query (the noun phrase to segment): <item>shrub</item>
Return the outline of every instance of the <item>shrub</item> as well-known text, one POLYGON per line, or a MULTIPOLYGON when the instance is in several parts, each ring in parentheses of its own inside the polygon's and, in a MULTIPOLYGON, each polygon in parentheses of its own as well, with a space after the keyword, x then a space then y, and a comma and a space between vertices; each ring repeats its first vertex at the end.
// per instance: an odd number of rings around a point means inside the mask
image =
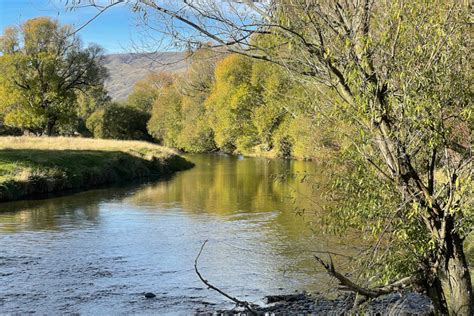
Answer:
POLYGON ((129 140, 151 140, 151 136, 147 133, 146 124, 149 119, 149 114, 136 109, 114 103, 113 103, 105 107, 96 111, 87 119, 86 124, 87 128, 91 131, 95 138, 101 138, 129 140))

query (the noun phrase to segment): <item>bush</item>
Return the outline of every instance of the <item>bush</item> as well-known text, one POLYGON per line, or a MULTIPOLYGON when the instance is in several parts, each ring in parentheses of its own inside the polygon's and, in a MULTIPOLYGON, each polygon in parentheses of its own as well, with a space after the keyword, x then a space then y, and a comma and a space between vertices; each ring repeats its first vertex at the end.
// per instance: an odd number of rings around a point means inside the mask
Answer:
POLYGON ((97 138, 131 140, 151 140, 150 136, 147 132, 146 124, 149 119, 149 114, 136 109, 113 103, 105 107, 96 111, 87 119, 86 124, 87 128, 91 131, 95 138, 97 138))
POLYGON ((18 128, 5 125, 1 117, 0 118, 0 135, 4 135, 19 136, 23 134, 22 130, 18 128))

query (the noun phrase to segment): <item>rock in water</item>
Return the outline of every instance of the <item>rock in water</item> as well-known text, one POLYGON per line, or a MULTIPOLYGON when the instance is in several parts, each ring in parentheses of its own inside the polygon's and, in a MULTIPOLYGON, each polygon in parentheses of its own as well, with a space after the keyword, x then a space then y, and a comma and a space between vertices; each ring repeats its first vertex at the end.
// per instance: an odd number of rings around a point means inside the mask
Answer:
POLYGON ((151 292, 146 292, 144 296, 147 298, 154 298, 157 296, 155 294, 151 292))

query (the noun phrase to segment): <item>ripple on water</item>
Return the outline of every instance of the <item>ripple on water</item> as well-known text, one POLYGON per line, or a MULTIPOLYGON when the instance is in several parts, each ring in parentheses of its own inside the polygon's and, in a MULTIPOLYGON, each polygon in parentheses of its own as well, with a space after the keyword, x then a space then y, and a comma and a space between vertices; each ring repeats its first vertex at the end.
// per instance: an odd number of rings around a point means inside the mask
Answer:
POLYGON ((226 301, 218 294, 208 290, 195 275, 194 260, 204 240, 210 241, 199 261, 199 269, 207 279, 233 295, 257 302, 265 295, 304 289, 321 283, 321 277, 309 265, 313 244, 306 242, 306 220, 291 213, 294 204, 285 197, 291 194, 298 183, 277 183, 270 178, 272 174, 299 172, 309 166, 305 161, 295 163, 213 156, 192 156, 196 168, 178 174, 169 181, 119 188, 89 191, 42 201, 27 201, 4 204, 9 213, 0 213, 0 313, 19 314, 34 312, 41 314, 148 314, 165 313, 188 314, 198 310, 231 308, 232 304, 226 301), (145 299, 144 292, 154 292, 157 298, 145 299))

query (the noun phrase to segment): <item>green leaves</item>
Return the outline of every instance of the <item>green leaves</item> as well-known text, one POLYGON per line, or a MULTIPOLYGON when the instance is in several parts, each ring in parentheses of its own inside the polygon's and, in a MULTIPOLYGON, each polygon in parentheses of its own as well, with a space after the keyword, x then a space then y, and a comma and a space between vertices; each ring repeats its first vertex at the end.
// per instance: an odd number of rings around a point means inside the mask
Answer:
POLYGON ((25 129, 39 134, 57 132, 59 127, 63 128, 78 120, 76 109, 78 95, 84 93, 90 89, 103 89, 103 81, 106 76, 105 68, 100 65, 102 50, 96 46, 82 47, 78 37, 70 35, 71 27, 66 25, 62 26, 56 21, 45 17, 27 20, 21 27, 13 29, 6 29, 1 39, 0 51, 3 55, 0 59, 0 66, 2 73, 0 80, 0 110, 5 116, 7 124, 25 129))
POLYGON ((111 103, 106 106, 96 111, 87 119, 86 124, 87 128, 91 131, 96 138, 130 140, 149 140, 149 136, 146 127, 146 123, 149 118, 148 114, 125 105, 120 105, 115 103, 111 103))

